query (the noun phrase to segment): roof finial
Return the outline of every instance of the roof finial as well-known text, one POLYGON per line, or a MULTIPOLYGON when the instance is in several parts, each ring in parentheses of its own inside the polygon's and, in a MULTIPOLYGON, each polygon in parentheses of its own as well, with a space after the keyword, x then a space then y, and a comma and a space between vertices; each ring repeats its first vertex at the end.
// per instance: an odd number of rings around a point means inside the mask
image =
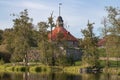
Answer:
POLYGON ((59 16, 60 16, 61 11, 61 7, 60 7, 62 4, 63 3, 59 3, 59 16))

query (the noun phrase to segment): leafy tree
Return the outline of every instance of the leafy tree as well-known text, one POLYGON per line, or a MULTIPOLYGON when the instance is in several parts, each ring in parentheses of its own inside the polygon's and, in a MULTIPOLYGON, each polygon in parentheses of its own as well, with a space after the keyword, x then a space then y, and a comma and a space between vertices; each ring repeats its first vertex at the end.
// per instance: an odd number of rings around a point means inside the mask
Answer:
MULTIPOLYGON (((50 17, 48 17, 48 22, 51 32, 51 41, 52 43, 52 28, 55 27, 54 21, 53 18, 53 12, 52 12, 50 17)), ((50 46, 51 44, 51 51, 50 51, 52 55, 51 60, 52 65, 54 66, 55 64, 55 59, 53 49, 54 51, 54 47, 52 46, 55 46, 51 43, 50 46)))
MULTIPOLYGON (((112 7, 111 6, 106 8, 107 11, 108 11, 108 22, 109 22, 109 30, 108 30, 110 34, 109 34, 109 39, 111 39, 111 42, 110 42, 111 46, 108 47, 113 47, 113 52, 110 53, 115 54, 116 56, 119 56, 119 54, 118 54, 120 52, 119 47, 120 47, 120 44, 119 43, 120 43, 120 9, 119 8, 114 8, 114 7, 112 7), (116 48, 116 49, 115 49, 116 48), (116 51, 117 51, 117 52, 116 51), (113 53, 114 52, 114 53, 113 53)), ((108 40, 107 42, 109 42, 108 40)))
POLYGON ((2 45, 6 45, 5 49, 6 47, 6 51, 7 49, 9 53, 12 54, 14 49, 13 45, 14 35, 12 27, 11 29, 5 29, 3 33, 3 38, 2 45))
POLYGON ((88 25, 87 29, 82 30, 82 32, 84 36, 84 38, 82 42, 83 42, 83 52, 82 63, 86 66, 92 67, 95 66, 99 66, 98 59, 97 46, 97 38, 95 36, 93 32, 93 23, 89 23, 88 21, 88 23, 87 27, 88 25))
POLYGON ((48 33, 47 28, 48 28, 48 24, 45 22, 40 22, 38 23, 39 31, 39 41, 38 45, 40 49, 41 54, 40 52, 41 56, 41 58, 40 56, 42 63, 47 64, 48 60, 47 52, 48 42, 48 38, 47 37, 48 33))
POLYGON ((46 29, 50 28, 51 30, 51 36, 52 34, 52 29, 55 25, 54 24, 52 13, 51 15, 48 19, 48 23, 44 22, 40 22, 38 23, 39 31, 39 36, 40 34, 39 39, 39 47, 41 56, 40 59, 41 57, 41 62, 48 65, 54 65, 52 66, 57 65, 58 65, 62 64, 61 60, 62 60, 60 53, 61 53, 60 48, 58 45, 60 44, 57 42, 60 42, 59 38, 55 41, 54 42, 51 37, 51 40, 48 40, 48 32, 50 32, 46 29))
POLYGON ((12 44, 13 42, 14 37, 13 36, 13 29, 6 29, 3 31, 2 38, 2 42, 0 47, 1 59, 2 57, 5 62, 10 62, 10 58, 13 52, 14 48, 12 44))
MULTIPOLYGON (((107 21, 107 25, 105 25, 109 28, 107 28, 106 37, 106 46, 105 44, 106 50, 106 54, 108 54, 108 57, 113 56, 111 57, 116 57, 117 61, 120 56, 119 52, 120 54, 120 9, 119 8, 115 8, 111 6, 108 7, 106 7, 106 11, 108 12, 107 21)), ((106 65, 109 66, 109 64, 106 65)))
POLYGON ((0 30, 0 45, 2 42, 3 38, 2 34, 3 36, 3 30, 0 30))
POLYGON ((24 58, 25 62, 25 64, 26 66, 28 62, 27 58, 28 54, 28 52, 33 45, 32 44, 32 34, 33 32, 32 19, 28 17, 28 13, 26 8, 24 11, 20 12, 20 15, 14 15, 12 16, 17 16, 17 18, 13 20, 14 24, 13 28, 14 32, 13 31, 14 35, 14 39, 12 43, 13 43, 14 49, 11 59, 13 61, 22 61, 24 58))
POLYGON ((106 42, 108 42, 108 38, 107 34, 109 29, 108 28, 108 20, 105 16, 102 22, 102 23, 104 27, 102 29, 102 33, 104 37, 105 41, 105 42, 104 46, 103 44, 104 48, 98 50, 102 50, 104 52, 99 51, 100 55, 101 53, 107 55, 104 57, 108 58, 106 60, 106 67, 110 66, 109 65, 109 54, 107 45, 110 44, 106 42))

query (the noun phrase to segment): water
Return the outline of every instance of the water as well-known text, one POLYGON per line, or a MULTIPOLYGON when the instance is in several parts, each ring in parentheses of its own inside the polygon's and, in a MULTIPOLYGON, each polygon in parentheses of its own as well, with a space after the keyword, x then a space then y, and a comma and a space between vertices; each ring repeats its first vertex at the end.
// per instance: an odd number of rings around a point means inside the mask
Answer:
POLYGON ((63 73, 0 73, 0 80, 120 80, 120 76, 116 75, 104 74, 78 74, 78 75, 63 73))

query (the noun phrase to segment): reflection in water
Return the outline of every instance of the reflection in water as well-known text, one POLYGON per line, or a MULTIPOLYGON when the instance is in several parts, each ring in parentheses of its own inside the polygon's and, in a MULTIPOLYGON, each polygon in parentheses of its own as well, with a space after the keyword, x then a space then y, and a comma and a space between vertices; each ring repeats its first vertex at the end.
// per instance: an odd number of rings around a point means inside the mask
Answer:
POLYGON ((52 73, 52 78, 50 79, 55 80, 55 73, 52 73))
POLYGON ((107 79, 105 80, 110 80, 110 74, 108 73, 106 73, 106 77, 107 79))
POLYGON ((102 80, 100 78, 100 74, 82 74, 82 80, 102 80))
POLYGON ((30 80, 28 79, 29 75, 29 72, 25 72, 24 74, 23 72, 23 80, 30 80))
POLYGON ((116 75, 106 74, 82 74, 76 75, 64 73, 32 73, 32 74, 27 72, 25 73, 0 73, 0 80, 120 80, 120 76, 116 75))
POLYGON ((9 80, 7 79, 11 80, 11 76, 8 74, 6 73, 2 74, 4 73, 0 73, 0 80, 9 80))

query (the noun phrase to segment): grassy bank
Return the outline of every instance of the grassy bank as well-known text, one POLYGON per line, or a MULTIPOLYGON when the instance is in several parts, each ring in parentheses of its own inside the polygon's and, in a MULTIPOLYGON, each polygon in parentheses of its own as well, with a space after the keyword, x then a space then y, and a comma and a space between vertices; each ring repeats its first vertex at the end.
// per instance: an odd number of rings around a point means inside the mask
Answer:
POLYGON ((104 68, 103 71, 103 73, 116 74, 120 75, 120 68, 104 68))
POLYGON ((19 65, 14 66, 11 64, 3 64, 5 65, 0 65, 0 71, 13 72, 25 72, 26 71, 34 73, 39 72, 59 72, 63 71, 61 72, 74 73, 78 73, 79 75, 79 72, 80 66, 65 66, 67 67, 59 66, 51 66, 39 65, 35 66, 37 65, 32 65, 27 67, 19 65))
MULTIPOLYGON (((62 72, 60 71, 72 74, 80 74, 80 68, 84 68, 85 67, 81 66, 81 62, 79 61, 75 63, 75 66, 63 66, 65 67, 61 66, 48 66, 41 64, 35 65, 31 65, 27 67, 20 65, 16 65, 12 66, 14 65, 10 63, 8 64, 0 65, 0 73, 1 71, 12 72, 26 72, 26 71, 34 73, 39 72, 62 72)), ((103 66, 103 72, 106 73, 106 72, 109 73, 119 74, 120 76, 120 65, 119 66, 116 61, 110 61, 110 65, 109 68, 106 69, 105 67, 106 63, 105 61, 100 61, 100 65, 103 66)), ((119 63, 118 61, 119 65, 120 63, 120 61, 119 63)))
POLYGON ((66 66, 68 67, 64 67, 63 71, 67 73, 74 74, 80 74, 80 68, 82 68, 82 66, 66 66))
POLYGON ((104 67, 106 66, 106 61, 104 60, 100 60, 100 65, 105 68, 103 68, 103 73, 105 73, 116 74, 120 75, 120 61, 111 61, 110 59, 109 63, 109 67, 108 68, 104 67))
POLYGON ((0 65, 0 71, 13 72, 27 72, 25 71, 32 72, 50 72, 51 68, 48 66, 43 65, 31 66, 26 66, 28 67, 19 65, 14 66, 9 64, 10 65, 5 65, 7 64, 3 65, 0 65))

